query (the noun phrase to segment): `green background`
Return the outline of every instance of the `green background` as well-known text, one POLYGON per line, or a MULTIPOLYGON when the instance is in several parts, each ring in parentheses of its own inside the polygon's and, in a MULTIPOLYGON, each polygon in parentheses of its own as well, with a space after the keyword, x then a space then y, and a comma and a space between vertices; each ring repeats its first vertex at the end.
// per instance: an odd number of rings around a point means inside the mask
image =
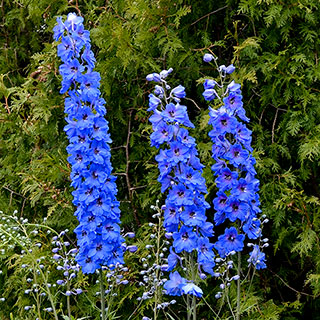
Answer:
MULTIPOLYGON (((90 31, 97 62, 96 70, 102 74, 101 91, 106 100, 112 140, 112 161, 119 191, 118 198, 121 202, 123 227, 127 230, 139 230, 140 226, 151 219, 150 206, 158 199, 163 200, 157 179, 158 171, 154 157, 158 151, 149 144, 150 126, 148 122, 148 95, 153 87, 145 81, 146 74, 173 67, 172 85, 181 84, 186 87, 187 96, 197 102, 200 112, 191 101, 186 101, 191 119, 196 126, 191 134, 196 138, 202 163, 207 165, 204 172, 209 192, 207 200, 212 200, 216 191, 210 165, 212 161, 210 157, 211 144, 207 136, 207 106, 202 96, 202 86, 198 80, 214 74, 214 69, 201 61, 210 48, 219 58, 220 65, 233 63, 237 67, 234 78, 242 84, 245 109, 251 120, 248 126, 253 132, 254 155, 257 160, 256 167, 260 181, 262 209, 270 220, 263 233, 271 240, 267 252, 268 268, 258 274, 256 296, 261 308, 260 319, 319 319, 320 269, 320 210, 319 171, 320 149, 319 51, 320 5, 319 0, 260 0, 224 1, 136 0, 100 1, 2 0, 0 10, 0 101, 0 209, 9 214, 15 210, 33 222, 41 221, 46 215, 51 226, 57 229, 72 228, 77 224, 73 211, 66 148, 68 143, 64 131, 64 101, 59 93, 61 77, 58 72, 60 62, 56 54, 56 45, 52 38, 52 30, 57 16, 78 11, 85 19, 85 26, 90 31)), ((0 295, 4 292, 10 278, 10 272, 8 278, 0 277, 0 295)), ((9 304, 1 311, 5 320, 9 312, 20 308, 9 304)), ((208 281, 207 293, 216 285, 213 279, 208 281)), ((206 214, 212 219, 214 212, 210 208, 206 214)), ((0 264, 6 265, 6 257, 2 257, 0 264)))

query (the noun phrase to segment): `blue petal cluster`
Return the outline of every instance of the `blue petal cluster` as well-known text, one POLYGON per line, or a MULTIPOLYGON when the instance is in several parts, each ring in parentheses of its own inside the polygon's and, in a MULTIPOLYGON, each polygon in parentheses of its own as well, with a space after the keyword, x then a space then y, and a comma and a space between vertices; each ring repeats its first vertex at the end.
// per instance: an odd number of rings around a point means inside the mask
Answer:
MULTIPOLYGON (((213 235, 213 224, 208 222, 205 213, 206 209, 210 207, 203 196, 207 191, 202 173, 203 166, 200 162, 194 137, 190 136, 187 128, 195 128, 189 119, 186 106, 180 104, 182 98, 186 97, 185 88, 181 85, 171 90, 169 95, 165 93, 170 88, 164 79, 173 69, 164 70, 159 74, 155 73, 147 75, 147 80, 158 82, 153 93, 149 95, 149 111, 154 112, 149 119, 152 124, 151 145, 157 148, 164 146, 156 157, 160 173, 158 180, 161 184, 161 193, 168 192, 164 208, 164 226, 168 234, 172 236, 173 242, 168 259, 168 271, 172 271, 181 261, 180 253, 196 253, 199 273, 207 272, 213 275, 214 259, 213 247, 208 238, 213 235)), ((170 277, 164 287, 169 295, 192 294, 200 297, 202 293, 200 288, 188 282, 176 270, 170 277)))
POLYGON ((85 30, 83 24, 83 18, 71 12, 63 22, 61 17, 57 18, 57 24, 54 28, 54 40, 62 40, 58 47, 58 55, 63 63, 59 69, 62 79, 62 86, 60 93, 68 92, 68 96, 65 100, 65 110, 67 124, 64 129, 69 139, 70 144, 67 148, 69 155, 68 160, 72 168, 71 176, 74 198, 73 202, 77 209, 75 214, 79 221, 78 227, 74 230, 77 235, 79 252, 76 258, 84 273, 92 273, 103 265, 113 266, 119 263, 123 264, 123 248, 121 244, 124 240, 120 235, 120 214, 119 203, 116 198, 117 190, 115 182, 116 178, 111 174, 112 170, 110 159, 110 145, 111 141, 108 131, 108 122, 104 117, 106 110, 104 106, 105 102, 100 93, 100 73, 93 71, 96 62, 91 48, 89 31, 85 30))
MULTIPOLYGON (((228 85, 223 100, 223 105, 216 110, 209 106, 209 112, 210 118, 209 123, 214 128, 208 133, 213 143, 212 152, 212 156, 215 161, 212 169, 216 177, 215 181, 218 189, 216 197, 213 201, 214 208, 216 212, 214 218, 215 225, 219 225, 223 223, 227 220, 240 226, 244 234, 239 234, 235 227, 227 228, 224 234, 219 236, 217 241, 214 245, 220 256, 224 257, 232 252, 242 251, 244 245, 245 235, 250 239, 257 239, 261 237, 261 223, 257 216, 261 211, 259 207, 260 203, 258 194, 259 188, 259 182, 256 178, 256 171, 254 167, 256 162, 252 154, 251 139, 252 141, 251 132, 246 126, 244 122, 248 122, 243 105, 240 85, 233 81, 228 85)), ((259 250, 258 245, 251 254, 248 262, 255 265, 261 269, 265 266, 264 262, 265 256, 259 250)), ((213 80, 206 80, 204 84, 204 90, 203 97, 210 102, 213 98, 208 95, 208 90, 213 89, 217 83, 213 80)), ((228 67, 222 66, 218 69, 220 73, 230 73, 234 71, 233 64, 228 67)), ((221 98, 216 94, 220 100, 221 98)))

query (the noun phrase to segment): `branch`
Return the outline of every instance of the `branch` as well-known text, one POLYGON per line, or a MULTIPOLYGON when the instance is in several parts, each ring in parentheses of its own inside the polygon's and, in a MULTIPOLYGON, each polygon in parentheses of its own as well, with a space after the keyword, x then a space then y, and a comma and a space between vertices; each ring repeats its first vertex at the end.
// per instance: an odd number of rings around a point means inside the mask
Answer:
POLYGON ((278 114, 279 109, 277 107, 276 112, 272 126, 272 135, 271 139, 272 141, 272 145, 274 142, 274 134, 275 126, 278 114))
POLYGON ((11 115, 11 113, 8 103, 8 99, 5 95, 4 97, 5 99, 5 107, 9 115, 10 113, 11 115))
POLYGON ((201 111, 201 109, 193 99, 189 98, 187 98, 185 97, 184 99, 188 100, 192 102, 193 102, 197 109, 201 111))
POLYGON ((299 294, 312 297, 314 298, 317 296, 313 295, 303 292, 297 290, 292 287, 283 279, 277 274, 270 269, 268 268, 269 271, 280 280, 281 280, 282 283, 290 289, 298 294, 299 294))
POLYGON ((133 110, 130 110, 129 114, 128 127, 127 134, 127 138, 125 147, 126 155, 126 169, 125 174, 127 186, 129 194, 129 199, 131 203, 135 220, 138 225, 140 225, 140 222, 137 214, 137 210, 134 205, 133 202, 133 191, 130 180, 129 175, 130 158, 129 157, 129 147, 131 132, 131 119, 133 110))
POLYGON ((210 16, 211 15, 220 11, 228 7, 228 5, 225 6, 220 8, 205 15, 198 19, 192 23, 191 22, 191 26, 195 24, 203 19, 205 19, 205 18, 210 16))

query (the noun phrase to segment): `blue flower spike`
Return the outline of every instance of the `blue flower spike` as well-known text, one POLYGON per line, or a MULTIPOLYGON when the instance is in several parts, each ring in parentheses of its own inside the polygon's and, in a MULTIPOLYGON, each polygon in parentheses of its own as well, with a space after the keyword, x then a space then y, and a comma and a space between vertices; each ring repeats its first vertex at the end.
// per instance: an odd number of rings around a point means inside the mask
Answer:
POLYGON ((213 274, 214 260, 213 246, 207 238, 213 236, 213 225, 207 219, 205 212, 210 206, 205 200, 204 196, 207 192, 205 180, 202 176, 204 166, 200 162, 195 140, 189 133, 188 128, 195 128, 188 116, 187 107, 181 103, 181 99, 186 97, 185 87, 179 85, 171 90, 170 94, 165 94, 169 87, 165 79, 172 69, 158 73, 148 74, 147 80, 162 84, 155 86, 154 92, 149 95, 149 109, 152 113, 149 119, 152 125, 151 145, 161 150, 156 157, 160 173, 158 180, 161 184, 161 191, 167 194, 164 209, 164 226, 173 241, 168 258, 168 271, 171 271, 169 280, 164 285, 167 294, 179 296, 185 294, 202 297, 202 290, 195 284, 195 279, 187 280, 176 270, 181 264, 185 255, 195 257, 194 266, 198 273, 198 279, 203 278, 204 272, 213 274))
MULTIPOLYGON (((216 177, 215 181, 218 191, 213 202, 215 211, 214 220, 216 226, 228 221, 235 226, 225 229, 225 233, 219 236, 214 248, 218 251, 219 256, 223 258, 230 254, 242 251, 244 247, 244 242, 246 237, 252 240, 261 240, 262 235, 261 230, 262 223, 258 217, 260 212, 259 189, 259 181, 256 177, 255 160, 252 155, 251 138, 252 132, 246 127, 245 122, 249 122, 249 118, 246 116, 242 101, 241 86, 233 80, 229 83, 224 91, 223 86, 218 84, 214 80, 208 79, 204 82, 203 97, 209 102, 213 101, 216 97, 209 91, 216 87, 220 89, 219 94, 222 98, 222 104, 217 110, 209 106, 209 124, 213 127, 208 136, 212 139, 212 157, 215 161, 212 170, 216 177)), ((261 252, 259 245, 255 245, 248 260, 249 264, 261 269, 265 268, 265 254, 261 252)), ((222 78, 234 72, 235 68, 232 64, 227 67, 223 65, 219 66, 216 63, 217 69, 222 78)), ((204 60, 208 59, 205 54, 204 60)))
POLYGON ((54 28, 54 40, 61 41, 58 47, 58 56, 62 59, 62 64, 59 69, 62 79, 61 93, 69 93, 65 100, 65 111, 67 124, 64 129, 68 137, 70 143, 67 149, 69 154, 68 161, 72 167, 71 178, 71 186, 75 189, 72 193, 74 198, 73 203, 76 207, 75 214, 80 224, 75 228, 79 250, 76 259, 82 269, 83 273, 92 273, 104 266, 113 267, 118 264, 123 264, 124 240, 120 234, 120 215, 119 202, 116 198, 117 190, 115 182, 116 178, 112 174, 110 147, 111 139, 108 132, 108 122, 104 117, 106 113, 105 102, 100 93, 100 73, 93 71, 96 61, 91 48, 89 31, 85 30, 83 23, 83 18, 74 13, 69 13, 65 22, 61 17, 57 17, 57 24, 54 28))

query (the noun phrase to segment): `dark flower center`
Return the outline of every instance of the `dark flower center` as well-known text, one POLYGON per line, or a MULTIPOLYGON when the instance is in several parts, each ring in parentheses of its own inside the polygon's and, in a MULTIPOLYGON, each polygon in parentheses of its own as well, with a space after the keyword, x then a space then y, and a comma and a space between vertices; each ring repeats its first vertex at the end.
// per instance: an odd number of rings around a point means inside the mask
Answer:
POLYGON ((179 197, 184 197, 184 191, 180 191, 177 193, 179 197))
POLYGON ((168 130, 167 132, 164 128, 162 131, 162 133, 164 136, 168 136, 168 130))
POLYGON ((189 212, 189 217, 191 218, 195 218, 196 214, 195 212, 191 212, 190 214, 189 212))
POLYGON ((93 191, 93 189, 88 189, 90 190, 87 190, 85 194, 87 195, 91 195, 93 191))
POLYGON ((185 241, 189 239, 189 236, 187 232, 185 232, 182 236, 182 240, 185 241))
POLYGON ((208 248, 204 245, 202 245, 201 248, 201 252, 204 253, 208 251, 208 248))
POLYGON ((75 160, 78 162, 82 162, 83 158, 83 156, 79 154, 77 154, 75 160))

